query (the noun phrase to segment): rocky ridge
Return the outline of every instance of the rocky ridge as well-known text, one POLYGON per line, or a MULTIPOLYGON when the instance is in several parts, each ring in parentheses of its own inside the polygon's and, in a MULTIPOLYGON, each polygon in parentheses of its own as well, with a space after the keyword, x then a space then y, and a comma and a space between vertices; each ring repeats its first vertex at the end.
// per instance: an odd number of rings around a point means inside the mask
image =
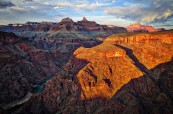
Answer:
POLYGON ((81 46, 90 47, 100 44, 102 41, 94 39, 89 39, 85 40, 79 39, 51 39, 47 38, 43 39, 38 39, 34 41, 32 40, 28 40, 28 38, 22 38, 15 35, 14 33, 0 32, 0 42, 1 40, 0 47, 0 92, 1 90, 0 97, 0 107, 6 110, 7 110, 28 101, 32 95, 33 94, 41 93, 44 89, 45 83, 53 76, 58 72, 62 70, 64 66, 72 55, 74 50, 81 46))
POLYGON ((52 56, 51 58, 48 52, 38 48, 38 44, 37 44, 33 42, 32 43, 25 38, 21 38, 17 36, 13 33, 0 32, 0 38, 1 42, 0 47, 0 80, 1 78, 0 85, 0 92, 1 90, 0 97, 0 106, 3 107, 10 107, 8 104, 12 102, 16 102, 17 104, 17 100, 25 98, 26 95, 30 92, 31 92, 34 87, 36 83, 42 80, 50 75, 54 75, 56 72, 56 68, 58 68, 52 56))
POLYGON ((154 32, 163 31, 166 29, 162 28, 155 28, 151 26, 143 25, 142 25, 138 23, 134 23, 136 24, 132 24, 126 27, 127 31, 130 32, 154 32))
POLYGON ((84 17, 82 21, 75 22, 71 19, 69 17, 61 20, 62 21, 58 23, 48 22, 27 22, 24 24, 9 24, 8 26, 4 26, 0 27, 0 30, 3 31, 9 32, 13 32, 18 35, 23 37, 28 37, 32 38, 43 37, 65 38, 88 38, 105 37, 116 33, 123 32, 127 32, 127 30, 123 27, 115 27, 117 26, 110 27, 106 25, 100 25, 93 21, 89 21, 84 17), (67 34, 68 32, 68 36, 64 36, 64 34, 67 34))
POLYGON ((152 33, 138 34, 121 34, 113 35, 109 37, 101 44, 97 46, 91 48, 87 48, 81 47, 76 50, 71 58, 66 65, 64 70, 49 81, 46 85, 45 91, 41 94, 32 96, 32 98, 22 107, 16 112, 29 113, 93 113, 97 114, 106 113, 131 113, 144 114, 149 113, 153 114, 157 113, 170 114, 173 112, 172 105, 172 88, 173 64, 172 60, 173 54, 170 52, 173 52, 173 47, 172 43, 173 35, 171 30, 167 32, 152 33), (152 40, 154 38, 159 39, 157 40, 152 40), (122 40, 123 41, 119 42, 120 38, 122 40), (136 41, 133 40, 135 37, 136 41), (128 38, 125 40, 122 39, 128 38), (34 105, 37 104, 37 107, 34 105))

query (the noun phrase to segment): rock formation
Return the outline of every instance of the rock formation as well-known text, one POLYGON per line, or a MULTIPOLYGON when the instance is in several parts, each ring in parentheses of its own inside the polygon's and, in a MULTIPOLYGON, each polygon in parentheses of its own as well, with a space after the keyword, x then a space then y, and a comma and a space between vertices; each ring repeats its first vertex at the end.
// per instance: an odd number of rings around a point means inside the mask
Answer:
POLYGON ((107 38, 102 45, 100 45, 91 49, 84 48, 80 48, 76 50, 74 54, 76 58, 89 62, 83 69, 79 71, 77 76, 80 84, 82 88, 81 99, 91 99, 99 97, 107 98, 111 98, 123 85, 127 83, 132 79, 137 78, 142 75, 145 74, 152 76, 155 75, 148 70, 152 69, 160 63, 169 62, 172 58, 173 54, 171 53, 173 48, 171 45, 173 44, 173 35, 170 31, 165 33, 151 34, 121 34, 113 35, 107 38), (167 47, 164 46, 164 44, 170 45, 167 47), (133 62, 135 64, 129 64, 133 62))
POLYGON ((142 114, 151 113, 153 114, 158 113, 169 114, 173 113, 172 107, 172 103, 173 71, 173 64, 172 60, 173 54, 170 52, 173 52, 173 47, 172 43, 173 35, 172 31, 167 32, 153 33, 148 33, 142 34, 148 37, 141 38, 141 34, 121 34, 113 35, 109 37, 101 44, 97 46, 91 48, 87 48, 81 47, 76 50, 71 58, 65 66, 63 70, 60 72, 46 84, 46 88, 44 92, 40 94, 32 96, 32 98, 14 113, 97 113, 95 114, 102 113, 131 113, 142 114), (120 42, 116 41, 122 38, 123 39, 128 38, 120 42), (153 38, 157 38, 159 40, 153 40, 153 38), (137 42, 132 39, 136 38, 137 42), (147 42, 143 41, 143 40, 147 39, 147 42), (162 39, 166 39, 165 41, 162 39))
POLYGON ((69 38, 75 38, 73 37, 79 38, 83 38, 83 37, 87 38, 106 37, 116 33, 123 32, 123 33, 128 31, 123 27, 111 27, 104 25, 100 25, 98 24, 94 21, 88 21, 85 16, 81 21, 75 22, 70 18, 69 17, 61 20, 62 21, 58 23, 48 22, 27 22, 24 24, 10 24, 7 26, 1 26, 0 29, 1 31, 12 32, 22 37, 39 38, 45 37, 64 38, 65 34, 69 34, 68 37, 69 38))
POLYGON ((87 17, 83 17, 83 20, 82 21, 78 21, 77 23, 78 25, 78 29, 81 30, 86 30, 90 31, 95 30, 101 30, 102 28, 102 26, 93 21, 89 21, 85 18, 87 17))
POLYGON ((14 105, 12 102, 16 103, 17 105, 20 100, 20 99, 24 99, 28 92, 31 92, 34 87, 36 83, 41 81, 47 77, 51 75, 55 75, 57 66, 54 61, 53 57, 51 57, 49 53, 41 49, 38 49, 35 45, 30 42, 25 38, 21 38, 17 36, 13 33, 0 32, 0 38, 1 42, 0 47, 0 92, 1 90, 0 97, 0 106, 3 107, 12 107, 8 104, 14 105))
POLYGON ((84 40, 80 39, 52 39, 46 38, 38 39, 34 41, 29 40, 26 38, 21 38, 15 35, 14 33, 0 32, 0 92, 1 90, 0 97, 0 107, 4 109, 5 110, 10 110, 8 109, 22 104, 28 101, 32 95, 36 93, 40 93, 44 90, 44 86, 47 81, 48 80, 58 72, 62 70, 64 66, 72 55, 74 50, 81 46, 90 47, 100 44, 102 41, 95 39, 88 39, 84 40))
POLYGON ((136 24, 132 24, 126 27, 129 33, 130 32, 153 32, 164 31, 164 28, 155 28, 151 26, 142 25, 138 23, 134 23, 136 24))
POLYGON ((81 20, 85 22, 88 21, 85 16, 84 18, 83 16, 83 20, 81 20))
MULTIPOLYGON (((0 32, 0 113, 11 113, 15 114, 22 113, 47 113, 45 114, 54 113, 107 113, 113 113, 159 114, 157 113, 169 114, 173 114, 173 100, 172 102, 173 96, 172 92, 173 84, 173 35, 172 31, 157 32, 151 33, 122 33, 109 36, 111 34, 121 32, 126 32, 126 29, 122 27, 100 25, 93 21, 89 21, 84 17, 82 21, 75 22, 69 18, 62 19, 61 23, 46 23, 28 22, 23 25, 10 25, 9 31, 14 30, 20 31, 21 30, 34 31, 42 31, 40 37, 21 38, 13 33, 0 32), (101 37, 110 36, 105 40, 101 37)), ((132 30, 143 31, 147 32, 156 31, 153 27, 136 24, 129 29, 132 30)))
POLYGON ((10 33, 2 32, 0 30, 0 36, 1 40, 0 38, 0 44, 1 46, 5 44, 12 44, 16 43, 19 39, 14 33, 10 33))
POLYGON ((107 39, 106 38, 105 42, 116 43, 114 44, 129 43, 133 44, 138 43, 136 44, 141 43, 145 43, 143 44, 150 43, 159 42, 166 43, 170 44, 173 43, 173 37, 171 33, 167 32, 166 33, 168 34, 155 33, 151 34, 141 33, 137 33, 137 35, 138 36, 132 35, 136 33, 130 34, 132 33, 128 33, 125 35, 121 34, 113 35, 107 39))

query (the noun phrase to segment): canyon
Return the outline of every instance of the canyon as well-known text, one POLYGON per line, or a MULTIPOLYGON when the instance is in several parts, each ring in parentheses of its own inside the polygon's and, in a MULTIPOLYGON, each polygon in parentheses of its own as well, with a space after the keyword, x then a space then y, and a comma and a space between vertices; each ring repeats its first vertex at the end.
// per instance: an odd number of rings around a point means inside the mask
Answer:
POLYGON ((24 24, 10 24, 5 26, 1 26, 0 29, 2 31, 8 32, 12 32, 19 36, 23 37, 36 38, 77 38, 89 38, 106 37, 112 35, 110 34, 121 33, 127 32, 126 28, 123 27, 111 26, 97 24, 95 21, 88 21, 85 16, 81 21, 75 22, 70 18, 68 17, 63 19, 61 21, 57 23, 58 22, 27 22, 24 24))
POLYGON ((60 23, 46 22, 27 22, 24 24, 10 24, 7 26, 0 26, 0 73, 0 113, 5 114, 14 114, 23 113, 28 114, 32 113, 37 114, 41 113, 45 114, 60 113, 84 113, 88 114, 92 113, 97 114, 108 113, 112 114, 117 113, 131 113, 144 114, 148 113, 155 114, 159 113, 168 114, 173 114, 173 95, 173 77, 172 79, 173 73, 173 30, 167 31, 161 28, 159 29, 149 26, 145 26, 140 24, 134 24, 125 28, 121 27, 104 25, 100 25, 93 21, 88 21, 85 16, 81 21, 75 22, 69 18, 63 18, 60 23))
POLYGON ((100 44, 102 42, 101 40, 93 39, 57 39, 38 39, 35 41, 28 40, 28 38, 22 38, 15 35, 14 33, 0 32, 0 79, 1 77, 0 86, 0 106, 5 108, 3 109, 8 109, 20 104, 23 104, 23 100, 25 102, 29 100, 32 95, 32 94, 29 93, 33 93, 33 94, 42 92, 44 89, 45 83, 53 76, 57 73, 62 70, 64 66, 72 55, 74 50, 81 46, 90 47, 100 44))
MULTIPOLYGON (((18 45, 22 42, 23 43, 19 47, 23 49, 27 54, 32 53, 30 58, 37 59, 34 61, 40 62, 37 67, 42 67, 44 73, 47 74, 54 71, 53 69, 61 66, 57 73, 49 80, 46 81, 44 91, 32 95, 28 101, 19 106, 15 111, 10 110, 0 109, 2 113, 47 113, 93 113, 97 114, 108 113, 131 113, 144 114, 149 113, 154 114, 158 113, 169 114, 173 112, 172 106, 173 100, 172 92, 173 84, 173 60, 173 31, 162 31, 164 32, 144 33, 121 33, 112 35, 108 37, 103 41, 90 39, 84 41, 77 39, 72 40, 62 39, 37 39, 34 46, 31 42, 26 46, 29 41, 22 40, 11 44, 12 40, 5 40, 3 44, 4 49, 1 49, 1 54, 7 53, 9 45, 18 45), (53 55, 53 62, 49 62, 51 65, 46 67, 46 61, 51 61, 52 58, 44 59, 44 53, 47 53, 47 56, 53 55), (67 48, 69 44, 77 45, 77 48, 67 48), (57 45, 50 49, 51 43, 57 43, 57 45), (65 43, 58 48, 59 41, 65 43), (36 46, 39 50, 35 54, 36 46), (56 67, 52 64, 57 62, 56 67), (44 50, 49 50, 49 54, 44 50), (46 68, 52 69, 47 71, 46 68), (82 44, 83 41, 87 42, 82 44), (96 43, 91 43, 92 41, 96 43), (71 49, 74 51, 69 51, 71 49)), ((27 92, 32 90, 28 77, 33 78, 37 77, 41 79, 44 78, 44 75, 33 76, 33 75, 26 76, 21 72, 22 76, 17 79, 12 81, 16 82, 22 77, 25 81, 23 86, 16 86, 19 87, 28 87, 27 92)), ((21 98, 12 97, 9 101, 3 101, 2 99, 7 99, 7 94, 1 92, 1 101, 8 104, 10 101, 14 101, 21 98)), ((13 74, 5 75, 1 73, 2 80, 10 76, 17 77, 13 74)), ((2 69, 7 69, 8 63, 2 63, 7 67, 2 67, 1 71, 6 72, 2 69)), ((8 87, 4 81, 3 83, 3 87, 8 87)), ((18 37, 13 34, 9 34, 11 36, 18 37)), ((36 62, 30 62, 30 64, 34 64, 36 62)), ((37 74, 37 70, 35 70, 34 74, 37 74)), ((28 61, 25 59, 25 65, 28 61)), ((19 59, 20 62, 24 60, 19 59)), ((8 69, 15 67, 8 67, 8 69)), ((10 62, 12 66, 13 62, 10 62)), ((0 90, 4 91, 4 89, 0 90)))

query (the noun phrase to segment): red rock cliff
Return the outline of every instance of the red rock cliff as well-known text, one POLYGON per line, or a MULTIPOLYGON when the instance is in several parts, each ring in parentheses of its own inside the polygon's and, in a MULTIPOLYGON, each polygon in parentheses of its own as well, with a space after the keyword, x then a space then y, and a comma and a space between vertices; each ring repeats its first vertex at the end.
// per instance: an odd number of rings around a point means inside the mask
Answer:
POLYGON ((173 34, 171 30, 170 32, 150 33, 142 34, 119 34, 108 37, 103 43, 95 47, 89 48, 80 47, 76 50, 63 71, 46 84, 46 89, 44 93, 39 95, 34 96, 23 108, 23 112, 27 112, 28 110, 35 111, 38 113, 85 113, 132 113, 140 114, 151 113, 157 113, 172 114, 172 109, 168 107, 172 107, 172 91, 173 85, 172 81, 173 71, 172 64, 173 51, 172 38, 173 34), (151 40, 156 37, 159 40, 151 40), (122 39, 121 43, 116 41, 122 39), (133 41, 134 38, 136 38, 137 42, 133 41), (142 41, 148 39, 146 43, 142 41))
POLYGON ((138 23, 134 23, 136 24, 132 24, 126 27, 129 33, 130 32, 153 32, 164 31, 164 28, 155 28, 151 26, 143 25, 142 25, 138 23))

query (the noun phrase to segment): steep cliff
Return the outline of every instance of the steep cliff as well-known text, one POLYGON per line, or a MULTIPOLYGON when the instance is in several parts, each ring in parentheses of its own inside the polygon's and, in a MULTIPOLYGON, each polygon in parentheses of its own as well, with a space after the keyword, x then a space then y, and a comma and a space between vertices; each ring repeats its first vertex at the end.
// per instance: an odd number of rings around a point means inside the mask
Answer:
POLYGON ((87 48, 81 47, 76 50, 71 58, 62 71, 49 81, 46 85, 45 91, 41 94, 35 95, 23 106, 17 111, 15 113, 77 113, 93 113, 97 114, 108 113, 132 113, 143 114, 150 113, 154 114, 158 113, 169 114, 173 113, 172 105, 172 101, 173 73, 172 63, 173 51, 173 47, 172 43, 173 35, 172 31, 167 32, 154 33, 138 34, 119 34, 108 37, 103 43, 97 46, 91 48, 87 48), (153 38, 157 38, 159 40, 153 40, 153 38), (127 39, 120 42, 118 40, 127 39), (132 40, 136 38, 137 42, 132 40), (144 35, 147 37, 140 37, 144 35))
POLYGON ((154 32, 163 31, 166 29, 162 28, 155 28, 151 26, 143 25, 142 25, 138 23, 134 23, 136 24, 132 24, 126 27, 128 32, 154 32))
POLYGON ((3 109, 8 110, 14 107, 22 104, 28 101, 33 94, 41 93, 44 89, 45 85, 49 79, 64 68, 64 66, 68 61, 76 49, 81 46, 90 47, 100 44, 102 41, 95 39, 88 39, 84 40, 80 39, 51 39, 47 38, 34 40, 29 40, 26 38, 22 38, 15 35, 14 33, 0 32, 0 92, 0 107, 3 109))
POLYGON ((104 43, 100 45, 90 49, 84 48, 80 48, 76 50, 74 54, 76 58, 90 62, 81 70, 80 70, 77 76, 80 83, 83 91, 81 94, 81 99, 89 99, 98 97, 111 98, 123 85, 127 83, 132 79, 137 78, 144 74, 146 74, 152 77, 153 73, 148 70, 150 70, 159 64, 167 62, 171 60, 173 55, 172 53, 173 49, 172 45, 173 43, 173 34, 170 32, 164 32, 166 33, 144 34, 121 34, 113 35, 107 38, 104 43))
POLYGON ((106 25, 102 25, 98 24, 94 21, 88 21, 85 17, 83 20, 76 22, 74 22, 70 17, 62 19, 60 22, 55 23, 53 22, 27 22, 24 24, 10 24, 7 26, 1 26, 0 29, 1 31, 12 32, 22 37, 28 37, 32 39, 35 38, 44 38, 42 37, 51 38, 91 38, 102 37, 106 37, 116 33, 122 33, 127 32, 126 28, 122 27, 118 27, 114 26, 110 27, 106 25))
POLYGON ((30 98, 26 96, 35 88, 35 87, 37 83, 52 75, 53 75, 57 72, 58 66, 55 61, 53 57, 48 51, 42 49, 37 47, 39 45, 34 42, 30 41, 25 38, 21 38, 17 36, 13 33, 0 32, 0 42, 1 40, 0 47, 0 92, 1 90, 0 97, 0 107, 7 109, 13 105, 15 104, 10 105, 12 102, 17 104, 21 99, 25 99, 23 100, 30 98))

